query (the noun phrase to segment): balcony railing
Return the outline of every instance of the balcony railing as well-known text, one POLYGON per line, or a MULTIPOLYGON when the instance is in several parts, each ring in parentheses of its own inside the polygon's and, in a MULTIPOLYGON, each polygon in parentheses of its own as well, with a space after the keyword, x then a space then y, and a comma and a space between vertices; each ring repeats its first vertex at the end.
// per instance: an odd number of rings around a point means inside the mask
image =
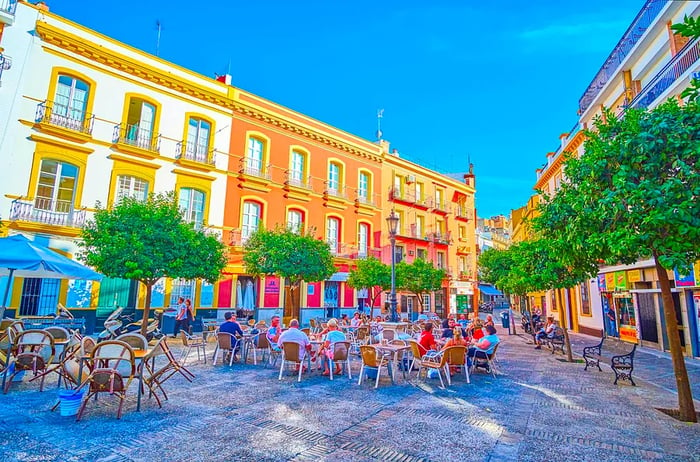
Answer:
POLYGON ((360 204, 368 205, 370 206, 374 206, 375 202, 372 196, 368 195, 360 195, 357 191, 355 200, 360 204))
POLYGON ((38 198, 32 201, 24 199, 17 199, 12 202, 10 212, 10 220, 15 221, 24 221, 58 226, 77 227, 81 227, 85 224, 86 213, 86 209, 75 210, 71 201, 55 201, 44 198, 38 198))
POLYGON ((17 5, 17 0, 0 0, 0 23, 12 25, 14 22, 14 18, 17 5))
POLYGON ((311 180, 311 176, 305 177, 298 172, 287 170, 285 172, 285 185, 292 186, 298 188, 307 189, 312 190, 311 180))
POLYGON ((449 245, 451 241, 451 236, 450 232, 445 233, 437 232, 432 233, 428 233, 426 237, 430 241, 434 243, 440 244, 449 245))
POLYGON ((458 218, 462 219, 467 220, 469 219, 468 212, 468 208, 464 206, 459 205, 454 208, 455 213, 455 217, 458 218))
POLYGON ((159 153, 160 147, 161 136, 154 134, 151 130, 142 128, 137 124, 123 126, 122 124, 119 124, 114 127, 113 138, 113 143, 128 145, 144 150, 159 153))
POLYGON ((74 109, 67 106, 50 101, 43 101, 37 105, 35 122, 41 124, 45 124, 62 128, 90 135, 92 134, 95 115, 74 109))
POLYGON ((606 60, 602 67, 589 85, 586 91, 579 101, 579 109, 581 113, 585 112, 613 75, 615 75, 617 70, 627 56, 648 28, 654 21, 657 16, 670 0, 647 0, 647 1, 606 60))
POLYGON ((2 74, 3 70, 8 70, 11 68, 12 64, 12 59, 8 56, 2 53, 0 53, 0 81, 1 83, 2 74))
POLYGON ((202 145, 185 141, 181 141, 177 143, 176 150, 176 159, 184 159, 210 165, 215 165, 215 155, 214 150, 207 145, 202 145))
POLYGON ((331 185, 328 181, 324 181, 324 195, 328 196, 332 196, 337 198, 346 199, 347 197, 346 190, 346 186, 336 185, 331 185))
POLYGON ((684 46, 639 93, 630 103, 630 107, 647 108, 693 66, 700 58, 700 39, 695 39, 684 46))
POLYGON ((257 159, 243 157, 239 162, 239 174, 262 178, 267 179, 267 180, 271 179, 270 173, 271 165, 265 165, 257 159))

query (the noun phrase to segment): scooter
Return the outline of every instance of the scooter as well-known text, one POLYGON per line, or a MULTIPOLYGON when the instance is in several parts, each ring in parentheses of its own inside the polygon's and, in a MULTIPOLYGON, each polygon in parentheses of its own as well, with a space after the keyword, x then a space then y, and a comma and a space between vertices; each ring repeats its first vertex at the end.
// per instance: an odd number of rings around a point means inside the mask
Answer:
MULTIPOLYGON (((98 336, 98 342, 101 341, 114 339, 125 333, 136 332, 140 332, 142 321, 133 321, 132 315, 122 315, 123 308, 119 307, 107 318, 104 324, 105 328, 98 336)), ((156 310, 158 318, 149 318, 147 327, 146 338, 148 342, 154 339, 159 339, 164 336, 159 327, 162 314, 162 310, 156 310)))
POLYGON ((529 315, 527 312, 524 312, 521 319, 522 327, 525 332, 529 334, 533 334, 532 327, 534 326, 535 331, 533 332, 538 332, 543 326, 544 328, 544 323, 541 319, 540 315, 536 314, 533 315, 533 321, 531 325, 529 315))

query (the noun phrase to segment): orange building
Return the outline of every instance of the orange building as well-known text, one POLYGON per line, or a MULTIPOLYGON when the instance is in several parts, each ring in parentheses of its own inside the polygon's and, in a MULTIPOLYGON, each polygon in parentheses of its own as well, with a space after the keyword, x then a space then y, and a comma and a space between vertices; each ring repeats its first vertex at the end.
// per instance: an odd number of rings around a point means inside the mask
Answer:
MULTIPOLYGON (((305 310, 306 316, 337 316, 342 308, 352 311, 367 296, 347 286, 346 279, 354 260, 373 254, 379 256, 381 220, 379 193, 381 181, 382 155, 379 146, 239 89, 235 89, 233 99, 234 113, 232 122, 228 180, 224 216, 224 235, 230 246, 229 264, 223 280, 219 282, 219 306, 250 310, 264 308, 268 315, 280 314, 285 303, 285 282, 276 277, 255 278, 247 274, 242 263, 243 245, 248 237, 259 228, 273 229, 277 226, 296 227, 305 230, 313 229, 318 237, 327 241, 335 258, 337 271, 328 281, 306 284, 298 293, 298 307, 318 308, 317 312, 305 310)), ((263 320, 266 313, 258 313, 263 320)))

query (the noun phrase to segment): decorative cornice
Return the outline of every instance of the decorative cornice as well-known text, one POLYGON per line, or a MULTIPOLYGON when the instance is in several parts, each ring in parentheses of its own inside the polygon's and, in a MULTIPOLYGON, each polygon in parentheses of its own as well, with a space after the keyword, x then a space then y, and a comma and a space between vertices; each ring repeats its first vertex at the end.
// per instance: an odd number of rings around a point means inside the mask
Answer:
POLYGON ((572 153, 583 143, 585 136, 583 131, 579 131, 571 141, 566 146, 548 167, 537 180, 533 189, 539 189, 554 176, 555 173, 561 170, 561 165, 563 162, 566 153, 572 153))

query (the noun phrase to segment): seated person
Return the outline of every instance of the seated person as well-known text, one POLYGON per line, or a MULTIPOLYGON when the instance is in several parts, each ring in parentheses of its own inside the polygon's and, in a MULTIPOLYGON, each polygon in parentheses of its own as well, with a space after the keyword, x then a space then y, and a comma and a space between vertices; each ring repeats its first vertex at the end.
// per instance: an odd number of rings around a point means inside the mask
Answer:
POLYGON ((426 355, 429 351, 438 351, 437 345, 432 333, 433 328, 433 324, 429 322, 425 322, 423 326, 423 330, 421 334, 420 338, 418 342, 421 355, 422 356, 426 355))
POLYGON ((488 326, 489 325, 494 326, 494 322, 493 318, 491 314, 488 314, 484 323, 484 326, 488 326))
POLYGON ((359 312, 355 312, 353 317, 350 321, 350 327, 355 328, 360 327, 361 323, 362 325, 362 320, 359 312))
POLYGON ((535 335, 535 342, 537 345, 534 349, 541 349, 542 341, 543 337, 553 338, 556 332, 556 323, 554 320, 553 316, 548 316, 546 325, 535 335))
POLYGON ((284 342, 294 342, 299 344, 299 360, 301 361, 305 356, 307 352, 311 350, 311 344, 307 335, 299 329, 299 321, 293 318, 290 322, 289 328, 280 335, 276 345, 280 348, 282 348, 284 342))
POLYGON ((443 330, 441 337, 444 339, 448 339, 453 337, 453 328, 454 330, 456 324, 454 320, 455 319, 449 319, 449 318, 444 320, 442 324, 443 330))
POLYGON ((469 322, 468 321, 465 315, 466 314, 460 314, 457 322, 462 328, 466 328, 469 322))
POLYGON ((236 353, 239 349, 239 343, 237 337, 243 336, 243 331, 241 327, 237 321, 234 312, 226 312, 224 315, 225 321, 219 328, 219 332, 231 334, 234 338, 232 339, 232 343, 234 346, 234 361, 237 361, 236 353))
POLYGON ((471 336, 473 340, 478 340, 484 337, 483 324, 480 318, 476 318, 472 324, 471 329, 471 336))
POLYGON ((278 341, 281 334, 280 317, 276 315, 271 318, 271 326, 266 333, 266 336, 272 349, 276 351, 281 351, 278 345, 278 341))
POLYGON ((471 359, 475 356, 477 352, 482 352, 484 355, 488 355, 492 354, 496 346, 500 340, 496 334, 496 330, 494 326, 487 326, 483 329, 487 332, 485 336, 477 341, 473 340, 472 341, 467 354, 469 362, 469 366, 471 366, 471 359))
MULTIPOLYGON (((323 339, 324 341, 319 350, 318 354, 324 366, 324 371, 322 375, 329 375, 329 366, 330 362, 333 358, 333 345, 337 342, 346 341, 346 336, 338 327, 338 323, 336 319, 333 318, 328 321, 328 332, 323 339)), ((335 367, 334 374, 338 375, 342 373, 341 364, 336 363, 335 367)))
POLYGON ((417 318, 417 321, 427 321, 429 320, 428 316, 425 312, 421 312, 417 318))
POLYGON ((343 327, 349 327, 350 325, 349 319, 347 314, 342 314, 341 317, 339 325, 343 327))
MULTIPOLYGON (((462 336, 462 329, 457 325, 453 330, 453 334, 451 338, 450 337, 444 345, 443 344, 442 350, 452 346, 467 346, 468 344, 467 340, 462 336)), ((457 372, 458 368, 459 367, 450 367, 451 373, 457 372)))

